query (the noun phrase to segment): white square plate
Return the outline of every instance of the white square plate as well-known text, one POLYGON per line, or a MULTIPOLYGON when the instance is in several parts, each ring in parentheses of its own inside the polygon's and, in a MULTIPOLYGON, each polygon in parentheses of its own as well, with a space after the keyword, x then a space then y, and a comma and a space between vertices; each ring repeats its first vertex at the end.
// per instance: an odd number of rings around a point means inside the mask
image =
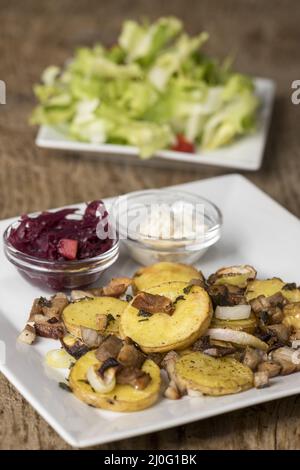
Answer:
MULTIPOLYGON (((0 317, 0 339, 6 345, 6 358, 0 366, 2 372, 41 415, 67 442, 76 447, 81 447, 99 444, 168 428, 267 401, 295 394, 300 392, 300 373, 273 379, 271 387, 259 390, 254 389, 235 395, 220 397, 191 398, 187 397, 177 401, 163 399, 153 407, 143 411, 132 413, 117 413, 93 409, 82 403, 71 394, 58 387, 58 382, 64 378, 63 374, 46 368, 43 359, 47 350, 57 348, 59 343, 51 340, 42 339, 32 346, 23 345, 16 342, 17 336, 26 322, 33 299, 44 293, 26 282, 5 258, 1 244, 0 249, 0 278, 1 294, 0 317)), ((245 179, 238 175, 229 175, 182 185, 182 189, 200 194, 210 199, 219 206, 224 216, 224 226, 222 238, 217 245, 206 253, 199 266, 207 276, 223 265, 248 263, 256 267, 260 277, 280 276, 288 282, 300 282, 299 255, 300 221, 245 179)), ((131 275, 137 267, 123 252, 118 261, 103 277, 103 283, 115 275, 131 275)), ((1 235, 11 220, 0 221, 0 229, 1 235)))
MULTIPOLYGON (((149 164, 159 162, 169 166, 172 162, 180 162, 188 164, 206 164, 246 170, 258 170, 262 163, 263 155, 269 126, 270 122, 275 91, 275 85, 272 80, 261 78, 255 78, 256 93, 260 97, 262 104, 259 114, 258 130, 253 134, 242 138, 238 140, 231 145, 212 151, 205 151, 195 154, 165 150, 159 151, 152 159, 145 161, 149 164)), ((39 130, 36 140, 36 144, 40 147, 85 152, 90 152, 104 156, 110 155, 111 161, 120 160, 138 163, 145 163, 138 156, 138 150, 134 147, 122 145, 85 143, 73 140, 52 127, 42 126, 39 130)))

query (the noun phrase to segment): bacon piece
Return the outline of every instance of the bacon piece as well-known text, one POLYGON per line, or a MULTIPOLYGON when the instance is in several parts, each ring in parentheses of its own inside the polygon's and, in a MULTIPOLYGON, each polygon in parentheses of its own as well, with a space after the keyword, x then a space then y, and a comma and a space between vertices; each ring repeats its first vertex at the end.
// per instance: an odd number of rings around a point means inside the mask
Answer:
POLYGON ((119 297, 126 292, 127 288, 131 285, 132 281, 132 279, 127 277, 123 277, 119 278, 113 278, 107 285, 103 287, 103 296, 119 297))
POLYGON ((145 389, 150 382, 151 378, 149 374, 135 367, 125 367, 118 371, 116 378, 118 384, 126 385, 130 385, 136 389, 141 390, 145 389))
POLYGON ((57 340, 58 339, 62 339, 65 334, 65 330, 64 326, 62 322, 54 323, 42 322, 44 323, 35 323, 35 330, 37 335, 43 337, 49 338, 57 340))
POLYGON ((36 336, 40 336, 55 339, 59 339, 63 337, 65 332, 65 328, 61 318, 63 310, 69 303, 67 296, 63 293, 57 293, 49 299, 42 297, 35 299, 32 306, 27 324, 19 337, 19 340, 28 344, 32 344, 36 338, 36 336), (28 335, 29 331, 31 335, 28 335))
POLYGON ((164 296, 158 295, 154 295, 149 293, 143 292, 139 292, 132 302, 132 306, 140 310, 145 311, 152 314, 157 313, 166 313, 170 315, 174 312, 175 308, 172 301, 168 298, 164 296))
POLYGON ((127 342, 125 342, 122 347, 118 354, 117 359, 122 365, 127 367, 128 366, 136 368, 141 368, 146 358, 144 354, 138 349, 136 348, 134 344, 127 342))
POLYGON ((97 359, 101 362, 103 362, 110 358, 112 358, 116 359, 122 347, 123 343, 121 339, 116 336, 112 335, 108 335, 105 339, 100 345, 96 351, 95 354, 97 359))
POLYGON ((121 277, 119 278, 113 278, 106 286, 97 288, 92 288, 85 291, 87 293, 94 296, 106 296, 115 297, 117 298, 124 294, 132 282, 132 279, 127 277, 121 277))

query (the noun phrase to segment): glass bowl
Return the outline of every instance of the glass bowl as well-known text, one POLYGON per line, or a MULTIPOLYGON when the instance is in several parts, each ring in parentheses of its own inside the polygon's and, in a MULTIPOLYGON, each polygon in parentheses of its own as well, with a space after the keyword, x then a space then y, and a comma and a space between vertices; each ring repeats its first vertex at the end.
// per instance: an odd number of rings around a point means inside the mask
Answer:
POLYGON ((147 190, 130 193, 120 197, 115 201, 111 209, 112 222, 120 240, 124 243, 128 253, 134 260, 143 265, 159 262, 172 262, 193 264, 213 245, 221 238, 222 215, 217 206, 210 201, 198 195, 175 189, 162 189, 160 190, 147 190), (172 232, 172 218, 176 212, 182 215, 184 223, 172 232), (145 222, 149 229, 149 233, 145 232, 145 222), (159 226, 160 232, 155 234, 159 226), (164 230, 166 227, 171 230, 164 230))
POLYGON ((56 290, 72 289, 82 287, 93 283, 98 280, 102 273, 117 260, 119 253, 119 241, 115 239, 112 247, 107 251, 95 257, 71 261, 60 260, 50 261, 28 255, 18 250, 7 240, 11 229, 17 227, 20 222, 16 221, 7 227, 3 235, 4 247, 4 252, 8 260, 15 265, 21 275, 32 283, 40 287, 56 290))

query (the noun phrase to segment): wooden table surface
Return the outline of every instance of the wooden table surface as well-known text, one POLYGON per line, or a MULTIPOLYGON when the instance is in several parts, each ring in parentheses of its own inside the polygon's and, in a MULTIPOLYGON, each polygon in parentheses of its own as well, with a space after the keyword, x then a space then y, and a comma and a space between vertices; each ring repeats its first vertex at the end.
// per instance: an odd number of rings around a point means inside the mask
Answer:
MULTIPOLYGON (((37 82, 44 67, 50 64, 63 64, 77 45, 90 45, 99 40, 107 44, 114 43, 123 19, 147 16, 151 19, 161 15, 174 14, 182 18, 191 34, 206 29, 211 35, 207 51, 222 58, 229 53, 235 54, 237 68, 243 72, 274 79, 278 85, 272 124, 263 166, 260 171, 243 173, 251 180, 294 214, 300 217, 300 107, 291 103, 291 81, 300 78, 300 54, 299 39, 300 9, 298 0, 197 0, 156 0, 146 1, 131 0, 90 1, 54 0, 48 1, 30 0, 22 1, 0 0, 0 78, 7 84, 7 105, 0 105, 0 217, 4 218, 26 212, 54 207, 90 199, 115 195, 138 189, 160 187, 223 174, 229 170, 203 166, 191 170, 159 169, 103 162, 74 153, 41 150, 34 145, 36 130, 28 125, 28 117, 34 104, 32 85, 37 82)), ((300 396, 291 397, 161 432, 117 442, 100 448, 109 449, 300 449, 300 396)), ((2 375, 0 381, 0 449, 68 449, 69 447, 33 409, 2 375)), ((300 258, 298 253, 293 262, 300 258)))

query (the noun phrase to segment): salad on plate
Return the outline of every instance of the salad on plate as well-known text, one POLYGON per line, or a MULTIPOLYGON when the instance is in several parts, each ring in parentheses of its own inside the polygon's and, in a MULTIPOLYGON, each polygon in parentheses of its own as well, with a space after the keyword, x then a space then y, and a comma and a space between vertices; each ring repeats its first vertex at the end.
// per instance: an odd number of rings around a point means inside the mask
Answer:
POLYGON ((74 57, 62 67, 51 65, 43 72, 41 82, 33 88, 39 103, 31 115, 31 123, 54 127, 75 140, 99 144, 108 143, 136 146, 142 158, 149 158, 159 150, 168 149, 192 153, 198 150, 212 150, 229 144, 236 139, 253 131, 256 125, 259 100, 255 94, 253 80, 248 76, 232 71, 231 61, 227 59, 222 63, 204 54, 202 48, 208 37, 206 31, 191 37, 184 31, 182 22, 174 17, 163 17, 152 23, 139 23, 131 20, 125 21, 116 44, 108 48, 99 43, 92 47, 81 47, 75 53, 74 57))

